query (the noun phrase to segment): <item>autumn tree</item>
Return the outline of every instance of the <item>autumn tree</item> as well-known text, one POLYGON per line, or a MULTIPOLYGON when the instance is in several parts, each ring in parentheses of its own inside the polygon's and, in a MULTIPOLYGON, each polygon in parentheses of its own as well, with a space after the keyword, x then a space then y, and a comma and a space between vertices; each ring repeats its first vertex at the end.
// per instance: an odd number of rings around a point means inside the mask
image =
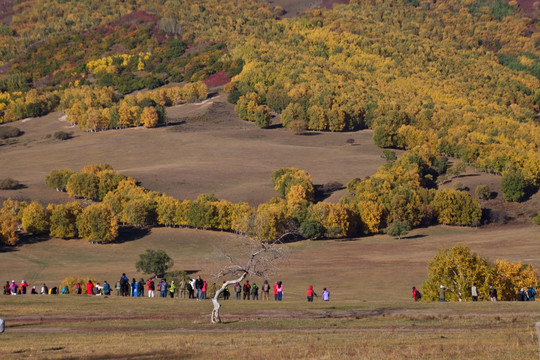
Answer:
POLYGON ((85 208, 77 218, 76 224, 79 237, 83 238, 93 243, 107 243, 113 241, 118 235, 118 226, 116 217, 111 208, 107 204, 99 203, 97 204, 93 204, 85 208))
POLYGON ((40 204, 34 201, 22 210, 22 219, 21 223, 22 227, 26 232, 31 233, 36 235, 48 233, 49 229, 49 215, 46 209, 40 204))
POLYGON ((492 286, 498 290, 498 295, 501 300, 511 301, 516 299, 521 287, 526 289, 531 286, 535 287, 538 282, 538 275, 536 270, 531 265, 519 263, 512 263, 504 259, 497 259, 494 264, 495 277, 492 286))
POLYGON ((448 248, 444 248, 438 251, 434 258, 428 262, 428 279, 422 286, 424 295, 424 299, 434 301, 439 299, 438 289, 442 284, 447 290, 446 298, 450 301, 458 301, 472 300, 471 296, 470 289, 473 284, 477 287, 480 294, 488 294, 489 287, 494 280, 494 274, 487 260, 475 253, 471 253, 470 249, 464 245, 455 245, 448 248))
POLYGON ((49 232, 50 236, 67 239, 74 238, 77 236, 77 228, 76 221, 78 216, 82 213, 83 209, 81 205, 77 202, 72 202, 67 204, 56 204, 58 205, 49 204, 48 209, 50 213, 50 228, 49 232))
POLYGON ((16 245, 19 240, 19 229, 21 225, 20 217, 18 215, 21 209, 27 205, 11 199, 8 199, 3 202, 2 207, 0 210, 0 238, 1 242, 7 245, 16 245))
POLYGON ((444 189, 442 190, 437 190, 431 204, 436 212, 439 223, 453 225, 472 225, 479 222, 482 213, 481 208, 478 202, 465 192, 449 189, 444 189))
POLYGON ((69 169, 61 169, 57 170, 53 170, 47 175, 45 179, 45 183, 49 186, 54 188, 58 191, 66 191, 68 179, 74 172, 69 169))

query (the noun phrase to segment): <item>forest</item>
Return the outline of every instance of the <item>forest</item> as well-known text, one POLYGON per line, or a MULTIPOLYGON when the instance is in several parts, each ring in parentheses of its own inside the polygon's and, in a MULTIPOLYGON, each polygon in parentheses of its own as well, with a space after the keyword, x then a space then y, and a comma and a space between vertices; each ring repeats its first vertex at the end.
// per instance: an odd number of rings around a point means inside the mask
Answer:
MULTIPOLYGON (((352 179, 347 185, 348 194, 336 204, 315 202, 310 175, 297 169, 278 169, 271 179, 281 196, 252 209, 244 204, 229 204, 205 194, 195 201, 175 199, 137 187, 134 179, 121 179, 111 168, 84 170, 63 179, 65 186, 54 186, 74 197, 90 199, 110 208, 111 219, 135 226, 157 224, 245 231, 247 218, 258 223, 259 238, 270 238, 277 230, 294 222, 303 238, 342 237, 362 233, 376 233, 396 222, 407 221, 412 227, 437 223, 461 225, 479 225, 482 213, 479 203, 464 191, 437 189, 437 178, 447 171, 446 157, 454 157, 486 172, 504 175, 509 201, 520 201, 538 190, 540 183, 540 61, 538 21, 519 12, 517 3, 498 0, 452 0, 439 2, 410 0, 357 0, 329 9, 315 9, 295 18, 284 18, 281 7, 255 1, 211 0, 94 1, 31 0, 12 3, 12 16, 0 24, 0 124, 65 110, 68 121, 89 132, 138 126, 153 127, 167 125, 165 107, 205 99, 210 91, 205 81, 219 73, 227 82, 224 88, 239 117, 267 129, 275 118, 296 134, 312 131, 344 132, 372 128, 374 141, 379 147, 408 150, 398 160, 391 160, 368 179, 352 179), (133 218, 129 209, 136 202, 145 208, 146 214, 133 218), (200 210, 201 219, 188 218, 193 208, 200 210), (112 180, 118 188, 101 187, 112 180)), ((4 218, 32 233, 23 214, 39 205, 6 203, 1 210, 4 218)), ((87 212, 74 205, 60 211, 72 220, 70 234, 92 239, 79 224, 79 213, 87 212)), ((62 238, 65 234, 50 228, 57 204, 41 210, 48 224, 40 230, 62 238)), ((3 228, 4 242, 14 243, 13 237, 3 228)), ((109 238, 114 240, 115 226, 111 225, 109 238)))

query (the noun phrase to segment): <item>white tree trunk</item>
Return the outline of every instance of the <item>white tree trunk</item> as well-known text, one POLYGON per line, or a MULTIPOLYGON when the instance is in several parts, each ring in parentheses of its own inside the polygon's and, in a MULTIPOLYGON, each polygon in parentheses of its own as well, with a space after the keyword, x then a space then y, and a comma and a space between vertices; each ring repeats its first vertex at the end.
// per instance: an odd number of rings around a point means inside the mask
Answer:
POLYGON ((248 273, 247 272, 243 272, 240 278, 239 278, 235 280, 226 281, 222 286, 216 293, 212 299, 213 305, 214 307, 212 311, 211 317, 211 321, 213 324, 220 323, 221 323, 221 319, 219 313, 220 308, 221 306, 218 300, 219 296, 228 285, 235 284, 240 282, 246 277, 248 273))

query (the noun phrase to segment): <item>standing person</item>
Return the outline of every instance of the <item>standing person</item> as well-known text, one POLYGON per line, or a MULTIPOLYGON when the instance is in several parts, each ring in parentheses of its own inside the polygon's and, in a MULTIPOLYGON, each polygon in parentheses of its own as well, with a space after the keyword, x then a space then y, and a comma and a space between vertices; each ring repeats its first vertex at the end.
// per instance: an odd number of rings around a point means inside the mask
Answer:
POLYGON ((88 280, 88 281, 86 285, 87 294, 92 295, 93 295, 93 290, 94 286, 91 280, 88 280))
POLYGON ((307 291, 307 301, 309 302, 313 302, 313 298, 314 296, 318 297, 318 296, 313 289, 313 287, 314 286, 310 285, 307 291))
POLYGON ((183 277, 180 281, 179 286, 180 291, 179 293, 179 297, 181 298, 185 298, 186 296, 186 282, 184 278, 183 277))
POLYGON ((164 298, 165 298, 167 294, 166 295, 168 285, 165 279, 162 279, 159 285, 161 297, 164 298))
POLYGON ((278 299, 278 283, 277 281, 274 285, 274 298, 276 302, 278 299))
POLYGON ((11 294, 10 289, 10 285, 9 281, 6 281, 6 285, 5 283, 3 290, 4 295, 9 295, 11 294))
POLYGON ((201 299, 206 299, 207 287, 208 287, 207 284, 206 280, 203 280, 203 285, 201 289, 201 299))
POLYGON ((413 286, 412 289, 412 294, 414 301, 418 301, 420 300, 422 296, 420 292, 417 288, 413 286))
POLYGON ((525 292, 525 289, 523 288, 521 288, 517 296, 517 301, 527 301, 527 296, 525 292))
POLYGON ((280 281, 278 281, 278 287, 277 289, 278 293, 277 295, 278 301, 282 301, 284 286, 283 288, 283 283, 280 281))
POLYGON ((534 286, 530 286, 528 290, 527 291, 527 296, 529 301, 535 301, 535 297, 537 293, 533 287, 534 286))
POLYGON ((131 296, 133 297, 137 297, 138 285, 138 284, 135 279, 136 278, 133 278, 131 284, 131 296))
POLYGON ((104 295, 110 295, 111 293, 111 288, 107 281, 104 281, 103 290, 104 295))
POLYGON ((15 280, 12 280, 12 281, 9 288, 10 290, 10 294, 13 295, 17 295, 18 286, 15 282, 15 280))
POLYGON ((194 294, 194 290, 193 286, 192 281, 189 281, 186 286, 186 287, 188 291, 188 298, 191 299, 195 298, 194 294))
POLYGON ((258 300, 258 294, 259 288, 256 283, 253 283, 251 290, 251 295, 253 300, 258 300))
POLYGON ((241 291, 242 287, 240 283, 236 283, 234 286, 235 296, 236 296, 236 300, 241 300, 241 291))
POLYGON ((440 302, 445 302, 445 297, 446 287, 445 289, 444 285, 440 285, 439 290, 438 289, 439 294, 440 302))
MULTIPOLYGON (((230 292, 228 286, 225 286, 225 287, 222 293, 223 294, 223 298, 224 300, 228 300, 230 296, 230 292)), ((226 282, 227 281, 222 282, 225 284, 226 282)))
POLYGON ((322 297, 323 301, 329 301, 330 294, 328 290, 325 288, 324 288, 322 293, 322 297))
POLYGON ((261 290, 262 292, 262 300, 269 300, 269 295, 270 287, 268 281, 269 280, 264 280, 261 290))
POLYGON ((243 300, 250 300, 251 285, 249 284, 249 280, 246 280, 246 281, 243 286, 243 300))
POLYGON ((176 290, 176 286, 174 280, 172 280, 169 288, 169 293, 171 298, 174 298, 174 294, 176 290))
POLYGON ((130 295, 130 291, 129 280, 125 273, 123 273, 120 280, 122 296, 128 296, 130 295))
POLYGON ((153 280, 154 279, 149 279, 147 283, 148 295, 148 297, 154 298, 155 296, 154 292, 155 290, 155 284, 153 280))
POLYGON ((195 288, 197 300, 200 301, 202 297, 202 288, 204 284, 204 283, 200 276, 197 276, 197 278, 195 282, 195 288))
POLYGON ((28 283, 23 280, 22 281, 20 285, 19 284, 20 288, 20 293, 22 294, 26 294, 26 290, 28 286, 28 283))
POLYGON ((116 292, 116 296, 120 296, 121 292, 121 286, 120 281, 117 281, 115 285, 116 292))
POLYGON ((144 297, 144 289, 145 285, 144 280, 143 278, 140 278, 138 285, 138 296, 140 297, 144 297))
POLYGON ((476 286, 474 285, 476 284, 472 284, 471 291, 472 301, 474 302, 478 301, 478 291, 476 286))
POLYGON ((496 302, 497 300, 497 290, 491 286, 490 287, 489 294, 491 302, 496 302))

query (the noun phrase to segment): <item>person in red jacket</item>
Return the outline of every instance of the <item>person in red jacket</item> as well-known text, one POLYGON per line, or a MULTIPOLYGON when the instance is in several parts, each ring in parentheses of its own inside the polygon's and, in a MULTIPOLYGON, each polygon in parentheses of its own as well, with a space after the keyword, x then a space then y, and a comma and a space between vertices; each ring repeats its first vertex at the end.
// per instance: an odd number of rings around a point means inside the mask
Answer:
POLYGON ((20 285, 20 293, 22 294, 26 294, 27 287, 30 285, 24 280, 23 279, 20 285))
POLYGON ((314 286, 310 285, 307 291, 307 301, 309 302, 313 302, 313 297, 316 296, 318 297, 318 295, 314 292, 313 287, 314 286))
POLYGON ((274 286, 274 296, 276 302, 278 299, 278 283, 276 282, 274 286))
POLYGON ((87 290, 87 294, 92 295, 93 295, 93 288, 94 286, 92 282, 90 281, 92 280, 88 280, 88 281, 86 285, 87 290))
POLYGON ((414 301, 416 301, 420 300, 421 296, 421 295, 420 291, 416 289, 417 288, 413 286, 412 289, 412 294, 414 301))

